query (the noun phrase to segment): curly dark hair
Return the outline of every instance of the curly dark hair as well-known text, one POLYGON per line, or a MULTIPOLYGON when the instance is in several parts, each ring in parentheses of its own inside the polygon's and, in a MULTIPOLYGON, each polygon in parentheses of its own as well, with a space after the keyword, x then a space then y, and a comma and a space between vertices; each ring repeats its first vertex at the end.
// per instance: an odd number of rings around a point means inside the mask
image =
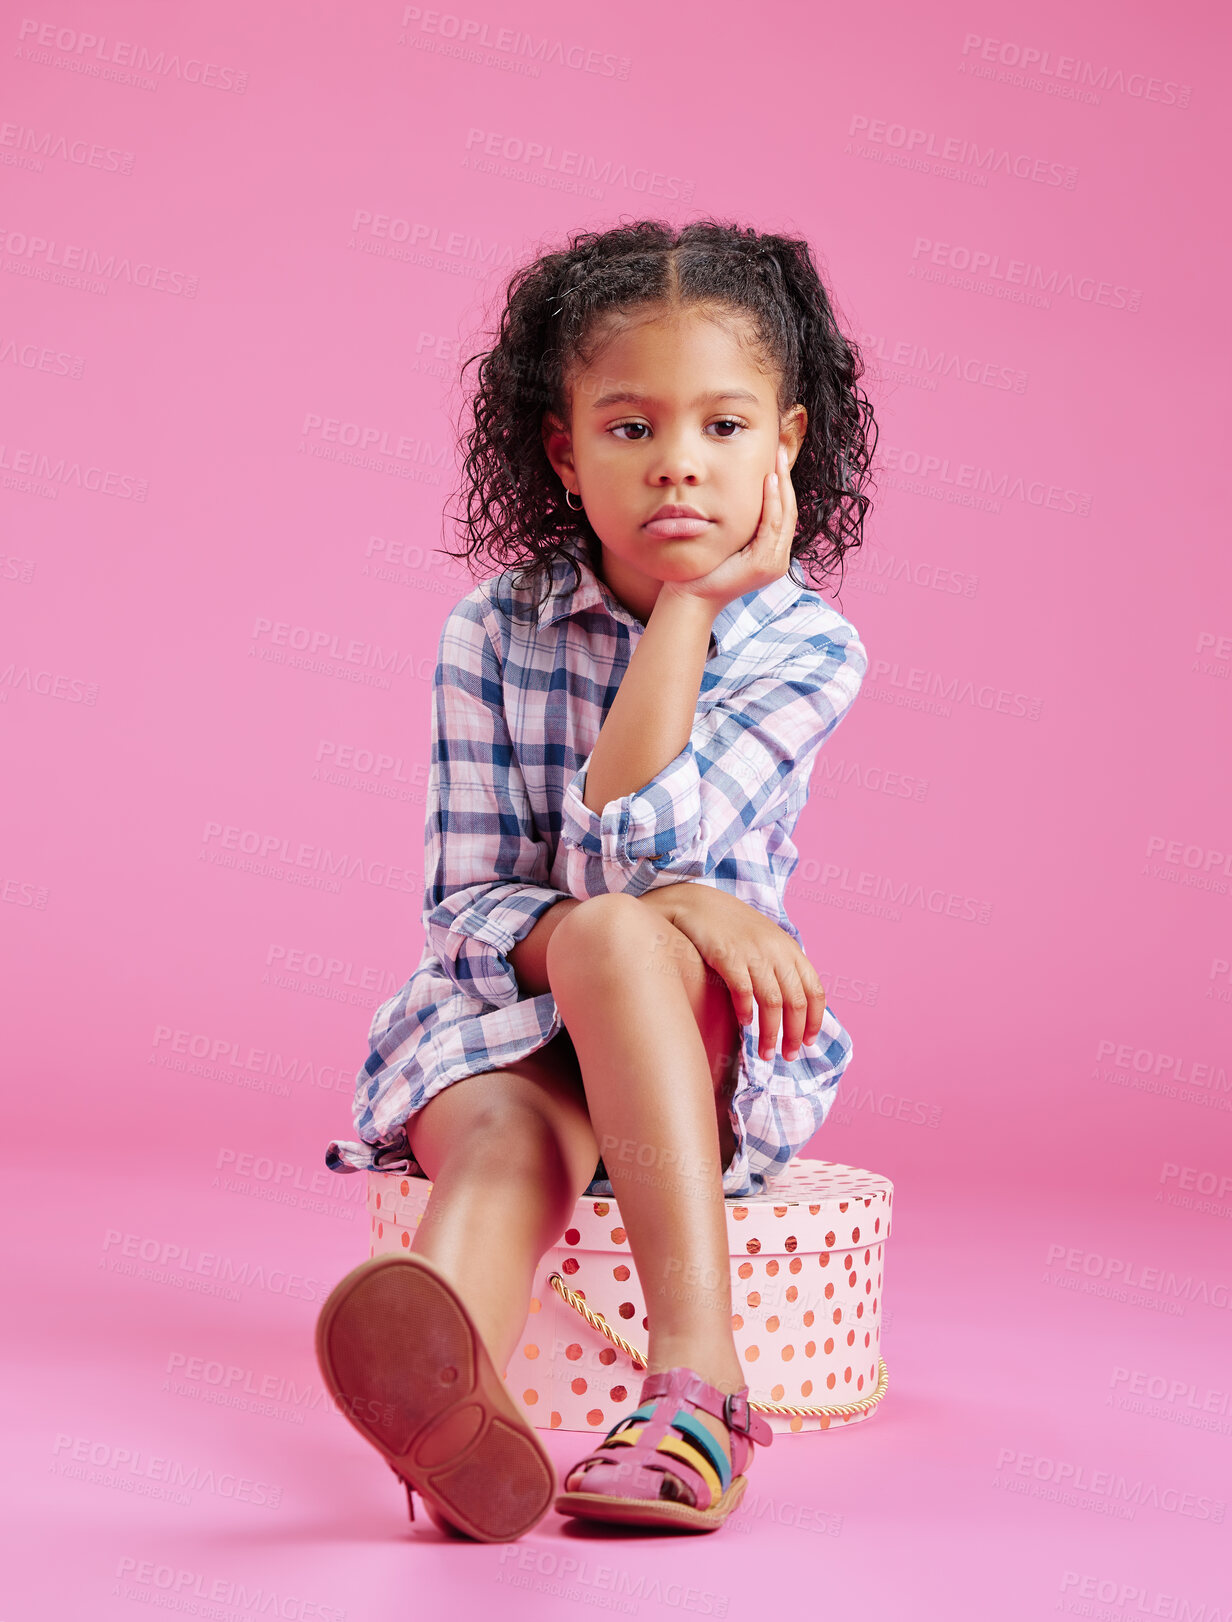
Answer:
POLYGON ((790 568, 813 566, 821 577, 837 563, 841 580, 844 554, 861 544, 877 431, 870 402, 856 383, 866 369, 856 346, 842 333, 807 241, 706 219, 675 227, 665 221, 646 219, 600 231, 580 231, 559 251, 548 252, 515 271, 507 283, 495 346, 466 360, 461 372, 478 360, 477 387, 466 409, 474 424, 463 434, 465 515, 458 523, 468 540, 454 558, 488 557, 501 569, 524 564, 516 584, 548 587, 553 558, 562 555, 579 576, 565 545, 580 533, 596 558, 599 540, 584 513, 570 508, 543 446, 541 431, 546 410, 569 422, 569 380, 575 366, 586 368, 599 347, 605 314, 653 304, 728 306, 749 316, 760 359, 777 373, 779 412, 802 402, 809 420, 790 474, 799 512, 790 568))

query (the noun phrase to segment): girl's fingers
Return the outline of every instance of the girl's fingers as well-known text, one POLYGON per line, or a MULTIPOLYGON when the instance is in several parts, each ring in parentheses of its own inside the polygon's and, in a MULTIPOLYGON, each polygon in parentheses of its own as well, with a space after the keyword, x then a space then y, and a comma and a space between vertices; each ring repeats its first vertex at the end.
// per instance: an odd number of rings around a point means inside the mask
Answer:
POLYGON ((751 1025, 755 1007, 755 998, 748 974, 735 968, 731 973, 723 973, 739 1023, 742 1027, 751 1025))
POLYGON ((782 1017, 781 992, 776 974, 771 969, 766 978, 756 985, 756 993, 759 1010, 759 1054, 762 1059, 773 1059, 777 1047, 782 1017))
POLYGON ((782 1047, 784 1059, 790 1062, 798 1057, 810 1010, 810 1006, 800 974, 794 966, 788 964, 777 971, 783 998, 783 1024, 782 1047))
POLYGON ((809 959, 800 951, 796 966, 807 1001, 807 1010, 804 1022, 803 1045, 812 1045, 819 1036, 826 1005, 826 994, 819 975, 809 959))
POLYGON ((759 1054, 762 1059, 772 1059, 778 1048, 781 1031, 783 1057, 789 1062, 799 1057, 802 1046, 813 1044, 819 1036, 826 1003, 825 991, 812 965, 801 955, 801 962, 780 967, 770 963, 758 964, 756 976, 750 968, 742 973, 735 969, 725 977, 741 1027, 751 1025, 755 1007, 759 1014, 759 1054), (796 1005, 801 993, 805 999, 802 1006, 796 1005))
POLYGON ((790 567, 790 550, 796 527, 797 509, 790 474, 790 466, 785 447, 780 446, 776 459, 777 480, 773 530, 776 564, 783 574, 790 567))
POLYGON ((788 547, 794 537, 798 516, 798 507, 792 482, 787 454, 784 449, 780 471, 780 489, 783 500, 783 518, 782 527, 788 547))
POLYGON ((781 492, 772 475, 767 475, 767 488, 762 517, 756 540, 772 546, 776 543, 781 519, 781 492))

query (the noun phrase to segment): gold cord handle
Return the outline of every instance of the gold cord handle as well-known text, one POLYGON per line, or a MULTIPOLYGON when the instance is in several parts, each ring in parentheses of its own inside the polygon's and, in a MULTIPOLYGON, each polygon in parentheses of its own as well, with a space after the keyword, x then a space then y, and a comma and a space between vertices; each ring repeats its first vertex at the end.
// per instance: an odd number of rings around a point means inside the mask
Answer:
MULTIPOLYGON (((807 1407, 762 1403, 750 1400, 748 1406, 755 1411, 791 1417, 841 1417, 871 1410, 882 1399, 888 1387, 888 1372, 884 1359, 879 1359, 878 1385, 868 1395, 857 1401, 845 1404, 807 1407)), ((557 1271, 549 1276, 549 1282, 559 1295, 593 1327, 597 1329, 630 1358, 636 1367, 647 1368, 646 1357, 611 1328, 602 1316, 589 1308, 581 1297, 568 1287, 557 1271)))

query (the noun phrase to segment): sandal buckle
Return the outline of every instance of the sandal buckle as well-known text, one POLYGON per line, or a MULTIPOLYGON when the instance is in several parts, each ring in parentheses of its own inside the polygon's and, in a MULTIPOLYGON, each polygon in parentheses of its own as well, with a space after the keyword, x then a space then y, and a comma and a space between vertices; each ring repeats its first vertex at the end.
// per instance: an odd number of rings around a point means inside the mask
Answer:
POLYGON ((729 1430, 738 1431, 746 1436, 750 1434, 750 1414, 747 1393, 728 1393, 725 1397, 723 1407, 723 1419, 729 1430), (739 1402, 742 1406, 743 1423, 737 1425, 733 1416, 733 1404, 739 1402))

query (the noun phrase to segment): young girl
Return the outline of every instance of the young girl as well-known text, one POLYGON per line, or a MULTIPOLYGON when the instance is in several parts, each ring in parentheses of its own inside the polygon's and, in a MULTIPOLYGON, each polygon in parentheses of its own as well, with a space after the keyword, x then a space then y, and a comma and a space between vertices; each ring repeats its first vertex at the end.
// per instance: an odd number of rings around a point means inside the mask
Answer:
POLYGON ((580 235, 512 277, 496 345, 482 358, 466 461, 468 554, 521 565, 480 583, 448 613, 439 642, 425 836, 424 956, 405 986, 376 1012, 353 1110, 360 1143, 331 1142, 325 1163, 340 1172, 377 1168, 431 1178, 431 1198, 410 1250, 364 1262, 334 1288, 317 1323, 317 1352, 326 1380, 352 1420, 441 1527, 490 1542, 520 1536, 555 1502, 561 1513, 692 1531, 719 1527, 742 1497, 752 1442, 770 1443, 768 1424, 753 1412, 733 1336, 725 1196, 760 1192, 823 1124, 852 1050, 783 905, 797 850, 791 839, 819 749, 854 701, 868 661, 855 627, 790 572, 796 558, 825 569, 861 540, 875 430, 858 352, 841 333, 806 242, 707 221, 676 228, 651 220, 580 235), (647 1305, 649 1348, 639 1403, 558 1486, 550 1457, 502 1377, 527 1321, 534 1270, 587 1193, 616 1199, 647 1305))

